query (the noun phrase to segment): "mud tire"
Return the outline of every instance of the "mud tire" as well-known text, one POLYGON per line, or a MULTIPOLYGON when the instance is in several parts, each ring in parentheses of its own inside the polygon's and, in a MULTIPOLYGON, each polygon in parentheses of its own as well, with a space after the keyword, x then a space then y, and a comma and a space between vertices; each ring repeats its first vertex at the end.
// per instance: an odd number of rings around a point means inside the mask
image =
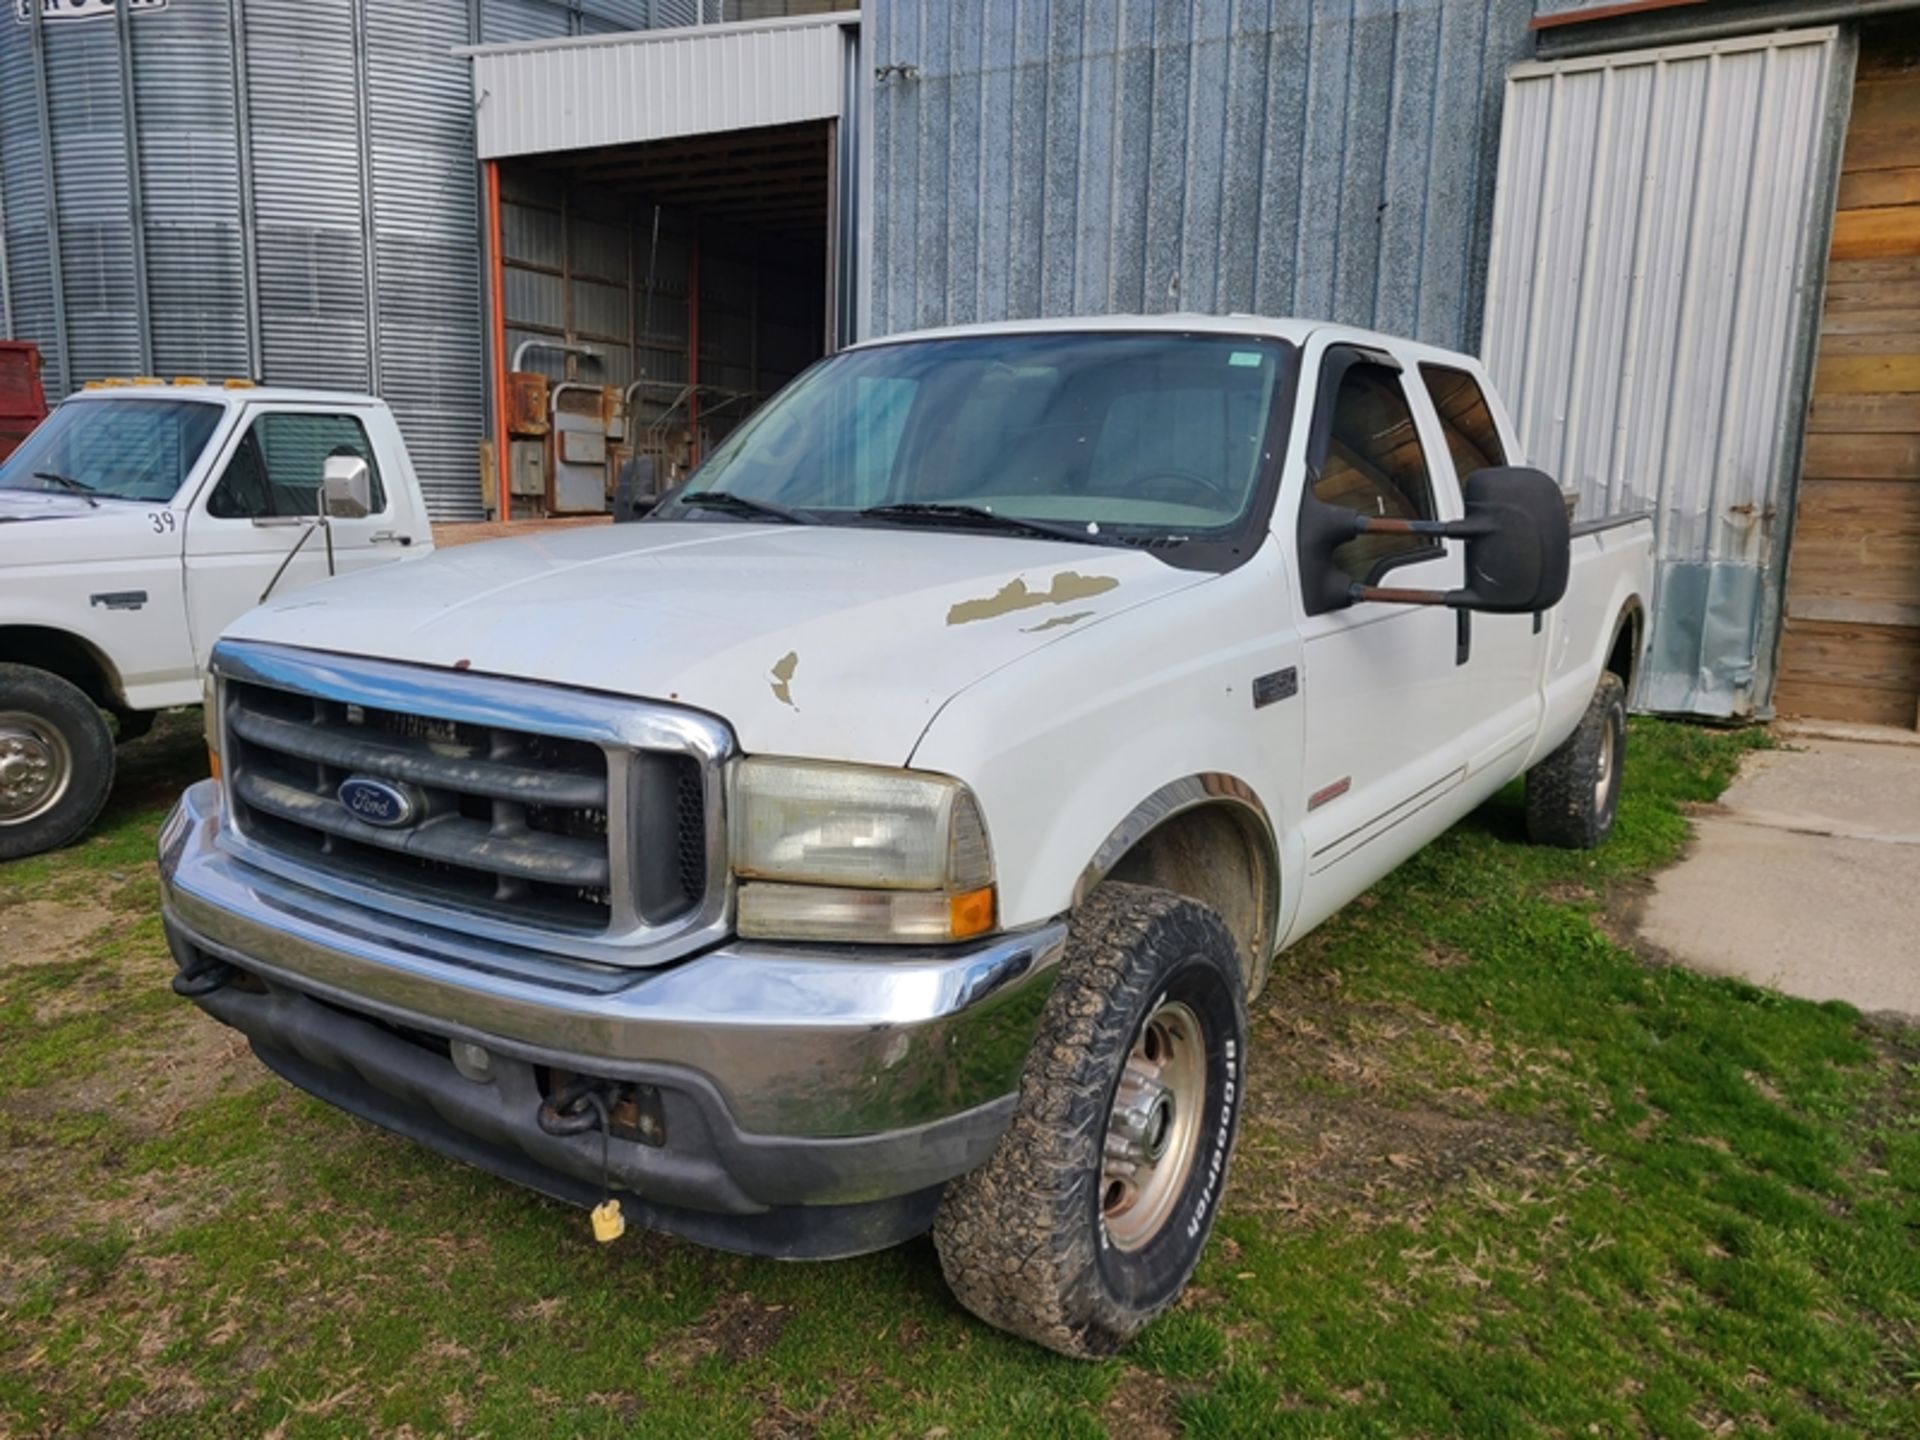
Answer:
POLYGON ((1609 673, 1604 674, 1578 727, 1564 743, 1526 776, 1526 813, 1528 836, 1534 843, 1570 849, 1591 849, 1604 842, 1613 827, 1623 778, 1626 753, 1626 691, 1619 676, 1609 673))
POLYGON ((1238 948, 1214 910, 1160 889, 1112 882, 1100 887, 1076 912, 1059 973, 1024 1073, 1013 1121, 987 1164, 950 1185, 935 1221, 933 1237, 948 1284, 963 1305, 986 1322, 1064 1355, 1090 1359, 1114 1354, 1178 1297, 1199 1261, 1220 1204, 1243 1103, 1247 1008, 1238 948), (1175 1000, 1197 1017, 1204 1040, 1204 1095, 1192 1165, 1164 1222, 1135 1250, 1111 1245, 1102 1208, 1103 1160, 1109 1117, 1123 1069, 1150 1015, 1175 1000))

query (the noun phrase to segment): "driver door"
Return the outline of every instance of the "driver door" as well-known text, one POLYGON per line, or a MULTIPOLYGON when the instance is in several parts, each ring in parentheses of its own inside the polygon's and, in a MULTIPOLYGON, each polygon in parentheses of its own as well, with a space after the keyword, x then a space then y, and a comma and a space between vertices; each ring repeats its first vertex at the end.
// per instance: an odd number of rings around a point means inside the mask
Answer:
POLYGON ((234 620, 266 598, 281 596, 323 579, 393 557, 395 538, 392 508, 366 428, 353 412, 318 408, 278 408, 251 416, 231 440, 213 481, 205 487, 189 514, 185 539, 187 607, 196 656, 203 668, 217 636, 234 620), (320 525, 322 471, 328 455, 352 453, 366 460, 372 475, 372 504, 365 518, 338 518, 320 525))

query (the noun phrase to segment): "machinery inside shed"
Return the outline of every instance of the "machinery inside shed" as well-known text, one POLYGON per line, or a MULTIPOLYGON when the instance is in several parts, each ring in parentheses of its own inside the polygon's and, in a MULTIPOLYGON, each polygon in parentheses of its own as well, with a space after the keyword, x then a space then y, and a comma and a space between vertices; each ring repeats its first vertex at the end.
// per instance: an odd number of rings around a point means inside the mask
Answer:
POLYGON ((612 508, 617 494, 655 495, 675 483, 764 400, 835 345, 833 312, 837 138, 830 119, 502 159, 493 173, 493 301, 499 335, 507 494, 501 497, 496 469, 487 506, 500 516, 595 514, 612 508))

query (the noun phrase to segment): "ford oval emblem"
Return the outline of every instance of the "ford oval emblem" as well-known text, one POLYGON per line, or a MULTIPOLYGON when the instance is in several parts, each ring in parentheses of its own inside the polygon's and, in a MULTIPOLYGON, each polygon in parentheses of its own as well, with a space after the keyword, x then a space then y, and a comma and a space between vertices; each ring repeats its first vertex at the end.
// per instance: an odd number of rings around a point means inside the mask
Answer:
POLYGON ((382 828, 401 828, 414 824, 419 817, 421 807, 415 791, 410 787, 374 778, 354 776, 343 782, 336 793, 340 803, 353 817, 367 824, 382 828))

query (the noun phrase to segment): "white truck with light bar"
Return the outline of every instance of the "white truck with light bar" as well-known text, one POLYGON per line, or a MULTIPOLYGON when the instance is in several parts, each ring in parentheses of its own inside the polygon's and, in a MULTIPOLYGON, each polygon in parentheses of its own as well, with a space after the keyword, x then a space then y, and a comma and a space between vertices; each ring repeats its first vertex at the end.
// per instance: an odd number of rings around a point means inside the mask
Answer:
POLYGON ((433 541, 423 500, 400 433, 387 406, 368 396, 233 384, 155 382, 90 387, 59 405, 0 466, 0 862, 57 847, 83 834, 107 800, 115 770, 115 741, 143 734, 159 710, 200 702, 207 657, 225 624, 269 597, 288 594, 316 580, 431 551, 433 541))
POLYGON ((262 606, 231 628, 213 657, 222 780, 193 786, 162 831, 161 876, 176 990, 248 1036, 264 1063, 315 1095, 466 1161, 595 1210, 595 1234, 611 1239, 629 1219, 723 1248, 788 1258, 850 1256, 930 1230, 955 1294, 983 1319, 1070 1355, 1110 1354, 1181 1293, 1220 1207, 1245 1087, 1247 1008, 1285 948, 1520 774, 1536 841, 1591 847, 1611 828, 1650 580, 1651 525, 1636 516, 1576 525, 1555 482, 1515 465, 1512 425, 1475 360, 1410 342, 1315 322, 1167 316, 1043 321, 904 335, 844 350, 793 382, 641 523, 492 543, 262 606))

